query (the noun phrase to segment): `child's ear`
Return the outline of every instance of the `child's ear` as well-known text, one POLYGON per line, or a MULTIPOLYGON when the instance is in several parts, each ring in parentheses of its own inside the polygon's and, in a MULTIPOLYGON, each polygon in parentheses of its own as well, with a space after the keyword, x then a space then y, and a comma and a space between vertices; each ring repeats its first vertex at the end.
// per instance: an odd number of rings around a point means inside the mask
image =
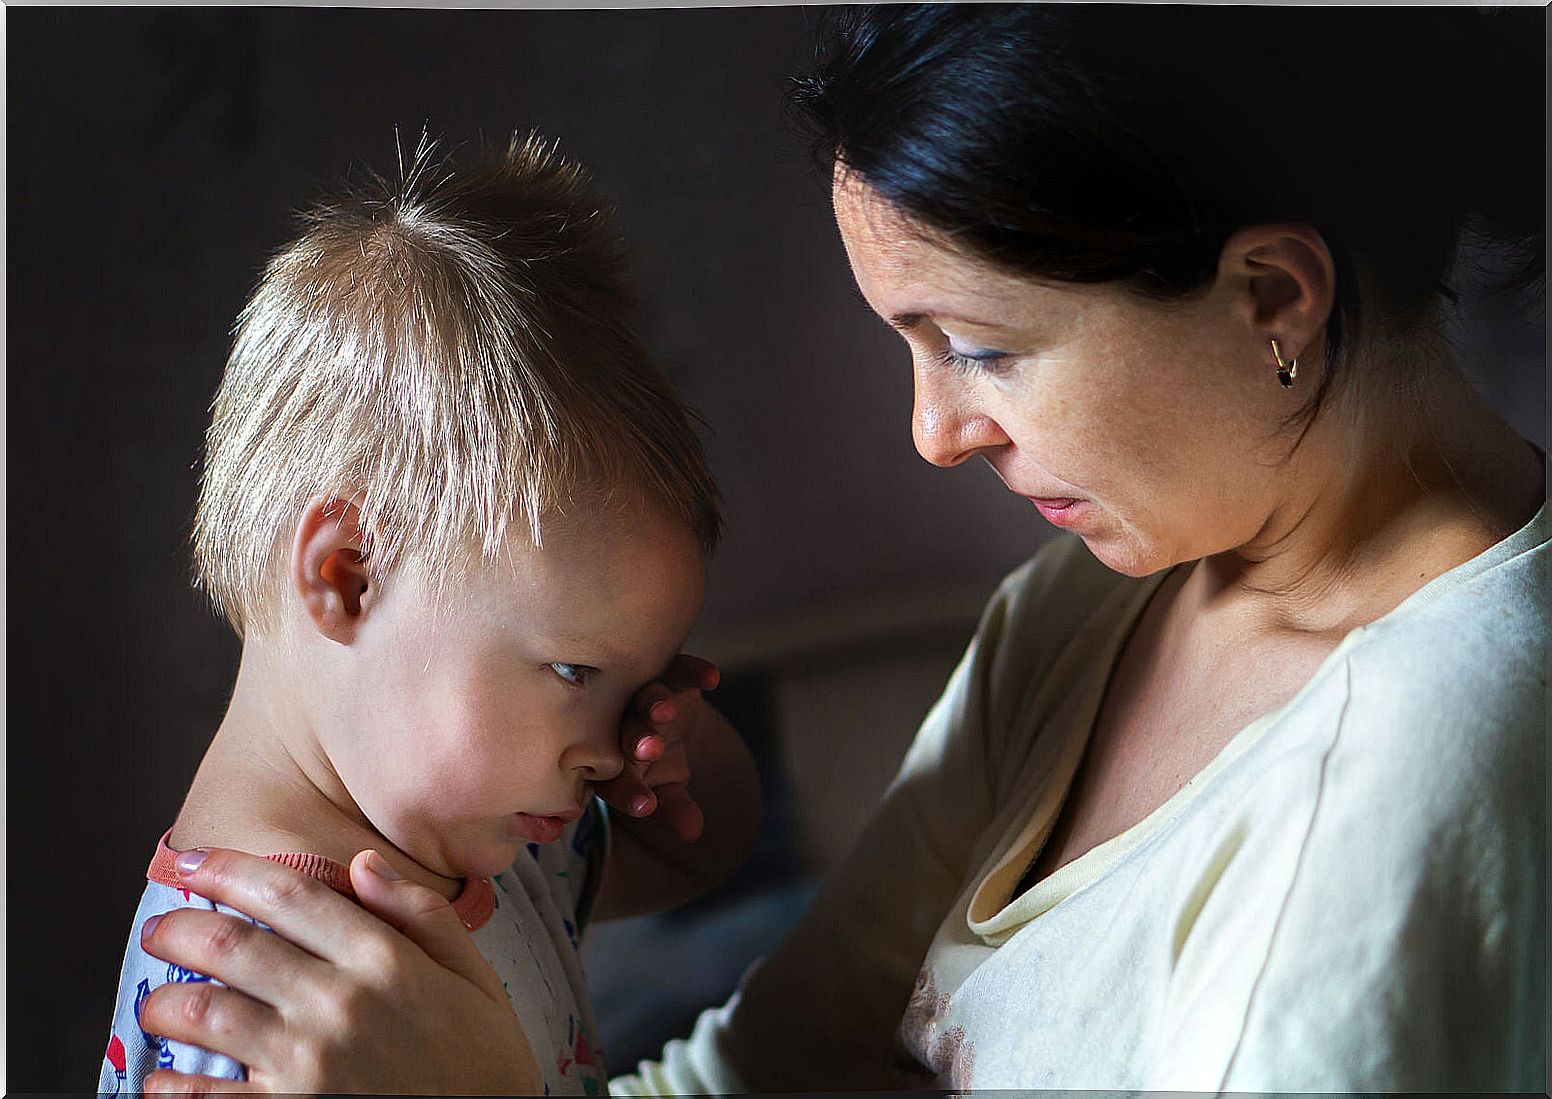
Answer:
POLYGON ((334 497, 317 497, 310 502, 299 521, 291 557, 290 581, 318 632, 340 644, 351 644, 374 595, 365 561, 365 546, 359 510, 353 503, 334 497))

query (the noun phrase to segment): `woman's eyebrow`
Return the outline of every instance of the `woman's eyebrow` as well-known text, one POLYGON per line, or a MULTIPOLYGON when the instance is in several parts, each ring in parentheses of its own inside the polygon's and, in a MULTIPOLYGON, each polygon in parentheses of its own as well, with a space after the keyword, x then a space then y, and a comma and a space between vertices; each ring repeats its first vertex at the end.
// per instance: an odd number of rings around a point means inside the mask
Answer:
MULTIPOLYGON (((1000 327, 993 322, 965 316, 948 311, 928 309, 924 311, 910 311, 893 314, 884 319, 890 326, 902 331, 908 331, 916 327, 927 316, 940 317, 979 327, 1000 327)), ((848 287, 853 298, 871 311, 873 307, 856 282, 852 281, 848 287)))
POLYGON ((970 317, 946 311, 931 311, 927 312, 906 312, 894 314, 887 318, 888 323, 894 328, 904 331, 913 330, 927 315, 939 320, 957 321, 962 324, 982 328, 1001 328, 1002 326, 992 321, 970 317))

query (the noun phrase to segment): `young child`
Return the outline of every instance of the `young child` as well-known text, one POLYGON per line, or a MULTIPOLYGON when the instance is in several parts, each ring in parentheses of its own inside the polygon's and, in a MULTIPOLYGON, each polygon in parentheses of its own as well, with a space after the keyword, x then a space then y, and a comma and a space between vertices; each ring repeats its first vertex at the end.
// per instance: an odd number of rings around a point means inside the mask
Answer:
POLYGON ((211 421, 193 542, 201 583, 244 641, 233 698, 174 823, 158 845, 131 932, 99 1092, 137 1091, 156 1068, 242 1080, 242 1064, 141 1030, 139 1005, 161 983, 210 979, 158 961, 141 948, 142 929, 176 907, 218 907, 178 886, 178 851, 207 844, 266 854, 351 895, 346 863, 366 848, 376 869, 440 890, 503 982, 537 1060, 545 1093, 601 1094, 607 1083, 576 948, 613 849, 595 788, 610 789, 627 765, 621 741, 658 727, 621 721, 641 709, 642 687, 666 679, 701 603, 705 561, 720 527, 715 489, 688 418, 624 319, 630 305, 612 222, 583 171, 531 137, 463 171, 434 160, 424 142, 404 180, 312 209, 302 236, 273 258, 241 316, 211 421))

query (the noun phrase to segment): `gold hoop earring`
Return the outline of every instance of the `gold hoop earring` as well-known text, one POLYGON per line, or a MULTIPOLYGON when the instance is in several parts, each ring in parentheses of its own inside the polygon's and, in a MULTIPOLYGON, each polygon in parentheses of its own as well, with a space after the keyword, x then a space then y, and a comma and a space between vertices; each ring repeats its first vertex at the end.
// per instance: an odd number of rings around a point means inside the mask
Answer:
POLYGON ((1284 361, 1277 339, 1273 336, 1270 340, 1271 346, 1277 365, 1276 376, 1283 388, 1288 389, 1292 388, 1297 375, 1298 360, 1294 358, 1284 361))

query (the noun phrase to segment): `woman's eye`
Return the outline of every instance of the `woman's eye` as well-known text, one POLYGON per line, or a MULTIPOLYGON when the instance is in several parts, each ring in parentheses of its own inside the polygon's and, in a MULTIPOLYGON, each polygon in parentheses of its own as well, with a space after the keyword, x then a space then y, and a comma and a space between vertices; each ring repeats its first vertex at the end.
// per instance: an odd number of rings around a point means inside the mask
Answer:
POLYGON ((583 686, 594 669, 587 666, 560 662, 552 662, 549 666, 560 679, 574 686, 583 686))
POLYGON ((936 359, 941 365, 961 373, 980 371, 995 374, 1006 368, 1011 357, 1004 352, 985 350, 966 351, 955 347, 950 342, 937 354, 936 359))

